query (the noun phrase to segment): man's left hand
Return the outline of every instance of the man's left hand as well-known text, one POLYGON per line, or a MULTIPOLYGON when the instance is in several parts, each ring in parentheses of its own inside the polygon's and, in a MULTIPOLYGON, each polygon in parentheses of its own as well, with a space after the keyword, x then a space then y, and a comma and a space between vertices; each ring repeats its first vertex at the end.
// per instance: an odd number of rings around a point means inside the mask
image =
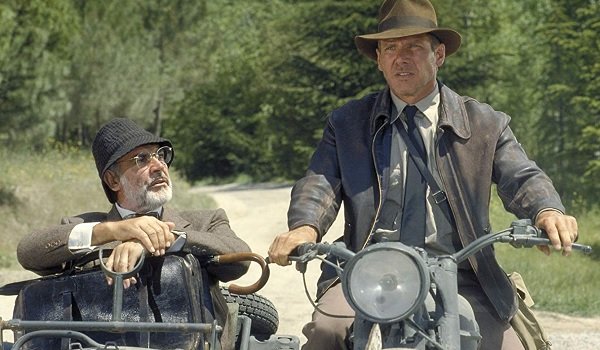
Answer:
MULTIPOLYGON (((572 249, 572 245, 577 239, 578 235, 577 220, 572 216, 566 215, 554 210, 547 210, 542 212, 537 216, 535 225, 539 228, 545 230, 553 248, 558 251, 562 249, 562 254, 566 256, 570 255, 572 249)), ((539 249, 543 251, 546 255, 550 255, 551 251, 549 246, 539 246, 539 249)))
MULTIPOLYGON (((141 256, 145 251, 143 245, 138 241, 128 241, 120 244, 114 248, 106 263, 106 267, 110 270, 116 272, 123 273, 131 271, 141 256)), ((135 277, 131 277, 123 280, 123 285, 126 290, 131 285, 137 283, 135 277)), ((112 278, 107 277, 107 281, 110 286, 113 282, 112 278)))

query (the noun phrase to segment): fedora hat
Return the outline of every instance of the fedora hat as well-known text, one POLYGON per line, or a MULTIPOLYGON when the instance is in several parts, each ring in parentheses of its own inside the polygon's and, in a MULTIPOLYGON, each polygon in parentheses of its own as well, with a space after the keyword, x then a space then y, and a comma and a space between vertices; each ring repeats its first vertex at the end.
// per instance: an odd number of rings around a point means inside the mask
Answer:
POLYGON ((446 52, 447 56, 453 54, 459 49, 461 42, 461 37, 459 33, 451 29, 438 27, 436 14, 432 4, 427 0, 385 0, 379 10, 378 23, 378 32, 373 34, 360 35, 355 37, 355 44, 359 52, 368 57, 375 60, 377 59, 376 51, 377 45, 379 40, 399 38, 409 36, 428 33, 433 35, 445 44, 446 52))

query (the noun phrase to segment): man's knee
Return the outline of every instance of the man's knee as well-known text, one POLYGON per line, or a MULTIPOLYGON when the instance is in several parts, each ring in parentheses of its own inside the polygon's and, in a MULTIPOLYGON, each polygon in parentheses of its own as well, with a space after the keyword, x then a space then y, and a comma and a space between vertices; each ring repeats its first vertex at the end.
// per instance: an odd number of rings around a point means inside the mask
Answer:
POLYGON ((316 310, 313 313, 313 320, 304 326, 303 333, 308 340, 302 350, 309 350, 316 349, 320 350, 327 349, 344 350, 348 348, 346 342, 353 320, 354 312, 345 300, 342 289, 341 284, 337 284, 332 287, 323 295, 319 301, 319 309, 329 314, 344 316, 347 317, 329 317, 316 310))
POLYGON ((308 338, 307 342, 302 350, 321 349, 347 349, 346 343, 351 322, 347 322, 343 319, 338 319, 327 317, 323 317, 309 323, 303 328, 303 333, 308 338))

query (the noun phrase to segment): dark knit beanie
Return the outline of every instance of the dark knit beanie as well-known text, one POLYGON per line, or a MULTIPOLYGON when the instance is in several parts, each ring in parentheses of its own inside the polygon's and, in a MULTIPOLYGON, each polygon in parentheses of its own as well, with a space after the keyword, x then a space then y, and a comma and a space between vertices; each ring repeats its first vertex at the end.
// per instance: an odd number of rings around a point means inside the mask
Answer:
POLYGON ((156 136, 140 127, 134 121, 124 118, 115 118, 102 126, 96 135, 92 147, 92 152, 103 187, 107 197, 111 203, 116 203, 116 195, 103 180, 103 176, 107 169, 123 156, 139 146, 150 144, 173 147, 169 140, 156 136))

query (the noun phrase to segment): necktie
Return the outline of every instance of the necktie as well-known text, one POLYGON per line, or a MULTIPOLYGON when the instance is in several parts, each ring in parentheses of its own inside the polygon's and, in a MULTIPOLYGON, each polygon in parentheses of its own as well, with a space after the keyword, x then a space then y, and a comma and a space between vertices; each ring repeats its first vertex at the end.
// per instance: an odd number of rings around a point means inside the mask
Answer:
MULTIPOLYGON (((420 173, 410 153, 407 158, 407 170, 402 220, 400 241, 406 245, 424 247, 425 233, 426 195, 427 185, 426 181, 420 173)), ((410 140, 414 145, 425 164, 427 164, 427 158, 424 144, 415 122, 416 107, 407 105, 404 110, 407 121, 407 131, 410 140)))
POLYGON ((156 212, 148 212, 146 213, 136 213, 128 215, 125 217, 123 218, 126 219, 135 218, 143 216, 152 216, 160 220, 160 217, 158 213, 156 212))

